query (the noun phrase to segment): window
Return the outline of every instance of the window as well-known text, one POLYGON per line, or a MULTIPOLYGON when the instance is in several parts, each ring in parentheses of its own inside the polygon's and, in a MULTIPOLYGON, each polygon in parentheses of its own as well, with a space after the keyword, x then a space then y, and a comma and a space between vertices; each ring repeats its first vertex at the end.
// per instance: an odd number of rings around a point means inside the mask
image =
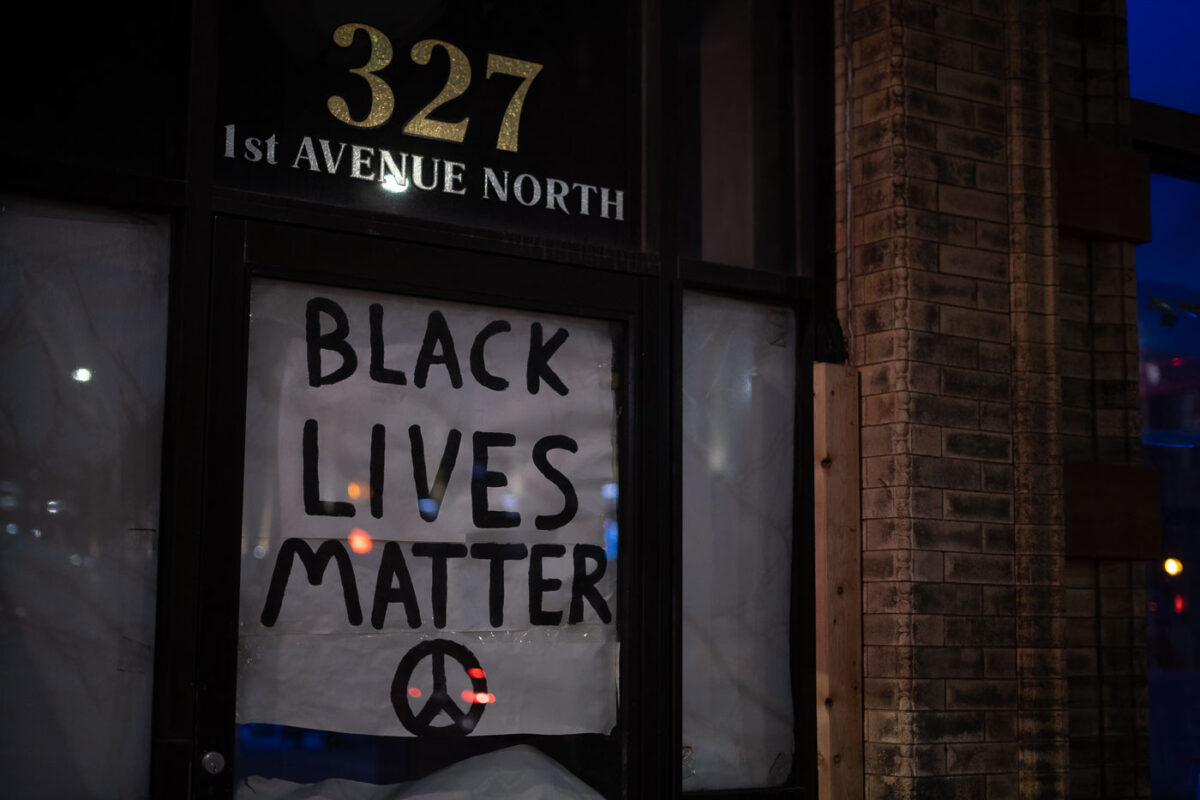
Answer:
POLYGON ((162 430, 166 358, 168 228, 165 219, 9 196, 0 199, 0 283, 5 304, 2 349, 7 380, 0 394, 0 472, 0 579, 4 619, 0 629, 0 662, 5 685, 4 746, 0 761, 8 791, 23 797, 148 797, 162 430))
POLYGON ((792 310, 696 292, 684 293, 682 417, 683 711, 684 790, 731 789, 782 785, 789 777, 795 755, 791 628, 793 549, 805 544, 794 540, 794 451, 797 350, 795 319, 792 310))

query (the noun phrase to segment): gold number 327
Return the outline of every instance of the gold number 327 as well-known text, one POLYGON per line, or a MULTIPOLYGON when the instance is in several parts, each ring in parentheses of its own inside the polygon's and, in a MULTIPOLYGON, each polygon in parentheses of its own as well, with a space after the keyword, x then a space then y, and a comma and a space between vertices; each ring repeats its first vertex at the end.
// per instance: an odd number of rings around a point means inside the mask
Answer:
MULTIPOLYGON (((352 117, 346 99, 337 95, 328 98, 327 107, 335 118, 348 125, 365 128, 375 128, 387 123, 396 108, 392 88, 377 73, 391 62, 393 55, 392 45, 387 36, 377 29, 361 23, 346 23, 333 32, 333 40, 339 47, 350 47, 357 31, 363 30, 370 38, 371 50, 366 65, 348 70, 366 81, 371 93, 371 105, 365 117, 357 120, 352 117)), ((412 117, 403 127, 404 132, 411 135, 460 143, 465 139, 469 117, 453 122, 431 119, 430 115, 440 107, 463 94, 471 82, 471 67, 466 54, 454 45, 441 40, 425 39, 413 45, 410 54, 413 63, 424 66, 430 63, 434 49, 440 47, 447 53, 450 62, 447 80, 438 95, 412 117)), ((525 99, 531 84, 543 68, 541 64, 489 53, 485 78, 498 73, 523 79, 513 92, 501 121, 496 145, 497 149, 514 152, 518 150, 519 127, 525 99)))

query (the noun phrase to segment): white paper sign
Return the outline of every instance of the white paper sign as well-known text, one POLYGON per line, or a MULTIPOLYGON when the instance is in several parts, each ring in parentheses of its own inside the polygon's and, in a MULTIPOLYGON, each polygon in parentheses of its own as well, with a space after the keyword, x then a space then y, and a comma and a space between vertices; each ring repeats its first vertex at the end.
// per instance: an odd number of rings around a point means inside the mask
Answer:
POLYGON ((252 288, 243 512, 238 720, 365 734, 435 736, 609 732, 616 723, 616 473, 613 338, 609 322, 348 290, 260 280, 252 288))

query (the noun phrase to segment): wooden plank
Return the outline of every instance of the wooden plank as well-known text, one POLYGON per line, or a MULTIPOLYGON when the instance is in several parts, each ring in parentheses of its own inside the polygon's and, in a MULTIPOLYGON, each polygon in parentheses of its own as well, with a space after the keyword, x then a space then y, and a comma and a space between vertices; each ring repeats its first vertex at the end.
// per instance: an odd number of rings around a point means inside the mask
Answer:
POLYGON ((857 370, 846 365, 819 363, 814 364, 814 473, 817 712, 818 796, 824 800, 860 800, 863 796, 863 738, 860 495, 859 418, 859 388, 857 370))

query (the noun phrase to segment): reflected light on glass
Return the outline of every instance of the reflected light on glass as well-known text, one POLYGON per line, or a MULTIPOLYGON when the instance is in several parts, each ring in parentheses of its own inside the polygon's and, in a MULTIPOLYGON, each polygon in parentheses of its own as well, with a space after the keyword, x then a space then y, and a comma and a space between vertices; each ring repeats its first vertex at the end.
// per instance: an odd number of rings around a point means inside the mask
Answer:
POLYGON ((355 553, 364 554, 368 552, 372 549, 373 545, 372 539, 368 533, 361 529, 356 528, 351 531, 348 540, 351 548, 355 553))
POLYGON ((39 529, 35 528, 31 531, 34 538, 41 538, 43 532, 39 529))
POLYGON ((437 501, 431 498, 422 498, 418 500, 418 507, 421 512, 428 515, 436 515, 439 509, 439 505, 437 501))
POLYGON ((505 510, 510 511, 515 511, 519 510, 519 502, 517 496, 512 493, 505 493, 500 500, 505 510))
POLYGON ((618 498, 618 485, 615 483, 607 483, 602 486, 601 491, 602 497, 605 499, 612 500, 618 498))
POLYGON ((422 692, 419 688, 415 687, 410 687, 407 691, 408 695, 413 698, 419 698, 422 696, 422 692))
POLYGON ((485 677, 485 673, 484 670, 478 667, 467 669, 467 673, 471 678, 481 679, 485 677))
POLYGON ((604 523, 604 531, 605 551, 606 557, 610 560, 616 559, 618 554, 618 542, 619 538, 617 521, 610 519, 606 519, 604 523))
POLYGON ((15 523, 8 523, 5 527, 6 532, 10 535, 16 535, 19 531, 19 526, 15 523))
POLYGON ((81 367, 76 369, 71 373, 71 377, 78 382, 85 383, 90 381, 92 377, 92 373, 91 370, 85 367, 81 367))
POLYGON ((482 704, 495 703, 495 698, 494 694, 481 692, 476 692, 469 690, 463 690, 461 696, 464 701, 473 703, 482 704))
POLYGON ((347 494, 351 500, 358 500, 362 495, 362 486, 356 482, 351 482, 347 488, 347 494))
POLYGON ((1186 602, 1184 597, 1179 594, 1175 594, 1173 602, 1173 609, 1176 614, 1180 614, 1186 609, 1186 602))
POLYGON ((1173 558, 1169 558, 1164 561, 1163 566, 1164 571, 1169 575, 1174 576, 1180 574, 1183 568, 1181 562, 1177 559, 1173 558))
POLYGON ((83 561, 82 557, 77 554, 71 554, 68 559, 69 563, 73 566, 78 566, 82 565, 83 561))
POLYGON ((56 500, 51 500, 47 502, 46 506, 48 513, 52 514, 57 514, 61 509, 61 503, 56 500))
POLYGON ((265 557, 267 552, 265 547, 261 545, 256 545, 253 550, 253 554, 256 559, 261 559, 265 557))
POLYGON ((406 180, 402 181, 392 174, 387 174, 380 184, 383 189, 391 193, 401 193, 407 190, 409 182, 406 180))

